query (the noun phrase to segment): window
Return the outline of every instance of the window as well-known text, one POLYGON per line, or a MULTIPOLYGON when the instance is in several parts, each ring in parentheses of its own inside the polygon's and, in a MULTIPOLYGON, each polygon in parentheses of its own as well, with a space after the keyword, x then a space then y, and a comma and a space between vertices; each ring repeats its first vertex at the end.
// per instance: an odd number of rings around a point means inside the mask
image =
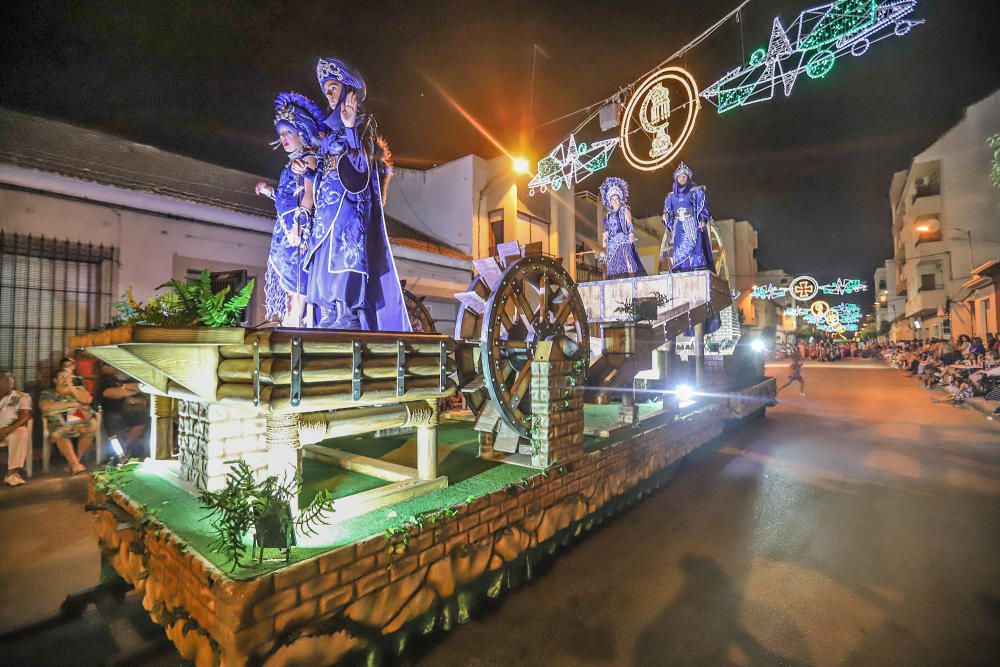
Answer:
POLYGON ((934 291, 936 288, 936 275, 932 273, 933 274, 921 274, 921 284, 920 291, 934 291))
POLYGON ((489 252, 490 256, 496 255, 496 246, 505 241, 504 234, 504 212, 502 208, 488 212, 489 236, 489 252))
POLYGON ((0 232, 0 365, 12 371, 19 389, 33 394, 36 399, 38 389, 48 385, 51 365, 67 353, 66 342, 70 335, 96 328, 111 320, 114 273, 118 258, 117 248, 0 232))
POLYGON ((542 251, 549 254, 549 241, 550 225, 548 222, 524 212, 518 212, 517 217, 517 238, 523 244, 542 242, 542 251))

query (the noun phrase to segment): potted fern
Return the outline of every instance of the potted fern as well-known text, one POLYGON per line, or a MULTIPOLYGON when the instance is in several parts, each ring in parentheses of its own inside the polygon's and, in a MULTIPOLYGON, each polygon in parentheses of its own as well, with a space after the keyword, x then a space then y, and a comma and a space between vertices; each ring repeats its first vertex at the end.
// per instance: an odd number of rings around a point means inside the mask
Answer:
POLYGON ((291 510, 291 503, 302 486, 299 480, 284 481, 273 475, 257 482, 253 471, 247 463, 241 460, 232 462, 223 488, 217 491, 204 491, 198 496, 202 506, 210 511, 208 515, 217 536, 210 548, 226 555, 233 569, 241 565, 246 551, 246 537, 252 527, 254 532, 251 554, 251 561, 259 552, 258 563, 263 560, 265 548, 278 548, 285 552, 286 563, 290 558, 291 547, 296 544, 296 533, 315 536, 318 525, 327 523, 326 516, 334 511, 334 500, 329 490, 321 490, 306 508, 294 517, 291 510))
POLYGON ((228 285, 216 293, 211 286, 211 275, 207 269, 196 277, 189 277, 182 280, 173 279, 157 287, 157 289, 170 288, 167 292, 154 296, 145 305, 134 298, 130 285, 123 301, 116 304, 118 311, 116 324, 131 324, 165 326, 200 326, 213 328, 238 326, 242 318, 242 314, 252 298, 255 281, 251 278, 238 293, 230 296, 231 289, 228 285))

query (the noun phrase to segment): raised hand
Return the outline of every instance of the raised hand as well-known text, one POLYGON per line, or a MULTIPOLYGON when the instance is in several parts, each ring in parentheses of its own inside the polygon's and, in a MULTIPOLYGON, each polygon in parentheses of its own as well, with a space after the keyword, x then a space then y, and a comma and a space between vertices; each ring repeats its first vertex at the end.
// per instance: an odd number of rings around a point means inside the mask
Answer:
POLYGON ((273 196, 273 187, 265 182, 261 181, 255 185, 255 192, 257 195, 261 195, 269 197, 273 196))
POLYGON ((358 108, 358 102, 357 95, 354 91, 350 91, 346 96, 344 101, 341 106, 341 119, 345 127, 353 128, 357 120, 358 108))

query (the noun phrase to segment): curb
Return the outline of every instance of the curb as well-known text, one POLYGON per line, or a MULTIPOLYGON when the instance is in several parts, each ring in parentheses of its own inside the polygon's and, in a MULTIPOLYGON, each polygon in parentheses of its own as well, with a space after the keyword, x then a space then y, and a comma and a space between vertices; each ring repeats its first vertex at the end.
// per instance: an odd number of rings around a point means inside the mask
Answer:
POLYGON ((40 503, 56 499, 74 499, 84 503, 87 493, 87 484, 90 474, 71 476, 59 473, 46 475, 38 475, 27 480, 24 485, 17 487, 9 487, 0 482, 0 510, 31 504, 40 503))
MULTIPOLYGON (((957 407, 966 406, 984 415, 991 419, 995 419, 994 411, 1000 404, 994 405, 987 401, 981 397, 971 397, 957 407)), ((939 387, 934 387, 931 391, 941 396, 948 396, 947 392, 943 389, 939 387)), ((894 369, 906 373, 903 369, 894 369)))

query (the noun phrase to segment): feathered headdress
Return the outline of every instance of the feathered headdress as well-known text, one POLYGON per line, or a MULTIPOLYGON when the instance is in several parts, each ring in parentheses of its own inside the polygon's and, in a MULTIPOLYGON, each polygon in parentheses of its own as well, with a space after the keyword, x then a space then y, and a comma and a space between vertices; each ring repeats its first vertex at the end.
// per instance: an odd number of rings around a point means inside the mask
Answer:
POLYGON ((328 80, 335 80, 356 91, 359 103, 365 100, 366 94, 366 86, 363 78, 349 67, 341 60, 333 58, 320 58, 317 64, 317 79, 321 89, 328 80))
POLYGON ((279 94, 275 99, 275 113, 274 124, 276 129, 280 123, 287 123, 301 136, 305 144, 314 147, 318 147, 320 143, 320 132, 323 125, 323 114, 319 107, 303 95, 293 92, 285 92, 279 94))
POLYGON ((620 178, 616 177, 608 177, 600 187, 600 195, 605 208, 611 209, 611 195, 617 195, 622 204, 627 204, 629 196, 629 190, 627 182, 620 178))
POLYGON ((689 181, 693 178, 693 170, 689 167, 682 161, 678 166, 674 173, 674 181, 682 173, 686 175, 689 181))

